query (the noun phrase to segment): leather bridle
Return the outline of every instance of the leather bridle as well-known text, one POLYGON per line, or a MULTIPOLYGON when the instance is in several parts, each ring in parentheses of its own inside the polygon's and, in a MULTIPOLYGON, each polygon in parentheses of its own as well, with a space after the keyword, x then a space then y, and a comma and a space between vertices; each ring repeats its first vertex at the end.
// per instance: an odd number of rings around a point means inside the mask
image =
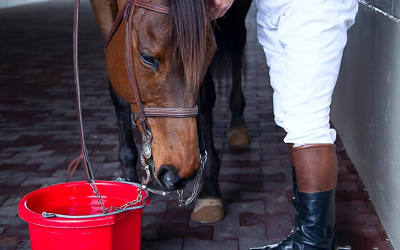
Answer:
MULTIPOLYGON (((132 117, 133 123, 141 129, 143 134, 143 151, 141 157, 141 163, 147 174, 147 178, 142 180, 142 184, 150 191, 158 194, 165 195, 170 192, 153 190, 145 186, 149 183, 152 178, 155 177, 154 169, 151 170, 145 159, 150 159, 152 155, 151 148, 152 134, 146 117, 167 117, 180 118, 193 117, 198 114, 198 107, 184 108, 154 107, 145 107, 141 100, 138 85, 135 74, 133 64, 132 39, 133 14, 136 6, 138 7, 164 14, 171 14, 168 7, 153 4, 138 0, 127 0, 123 8, 118 15, 105 43, 106 50, 113 36, 124 19, 126 20, 125 33, 125 40, 126 62, 127 70, 130 86, 133 92, 137 108, 137 112, 132 117)), ((84 141, 81 106, 80 99, 79 81, 78 64, 77 59, 78 55, 77 50, 78 16, 79 0, 75 0, 74 36, 74 68, 76 87, 78 114, 78 118, 80 125, 81 148, 82 151, 79 159, 83 159, 83 163, 87 179, 89 183, 95 189, 94 175, 90 163, 88 152, 84 141)), ((207 153, 204 149, 203 144, 203 156, 200 155, 201 161, 199 170, 195 182, 195 186, 192 194, 185 202, 182 198, 182 191, 178 192, 180 205, 187 205, 192 202, 196 195, 200 180, 204 167, 205 162, 207 159, 207 153)))
POLYGON ((126 48, 126 62, 128 73, 129 81, 135 97, 136 104, 138 111, 134 116, 135 122, 137 118, 144 134, 149 128, 146 117, 171 117, 180 118, 197 116, 198 110, 197 106, 190 108, 185 108, 149 107, 144 107, 144 106, 141 100, 133 66, 132 41, 132 36, 133 14, 136 6, 138 7, 164 14, 170 14, 169 8, 167 7, 157 5, 144 2, 140 0, 127 0, 123 8, 117 17, 106 41, 105 45, 106 49, 116 31, 123 19, 126 19, 126 24, 125 28, 126 36, 125 34, 126 40, 125 44, 126 48))
MULTIPOLYGON (((138 0, 127 0, 123 8, 117 17, 106 41, 105 46, 106 49, 119 26, 124 19, 126 20, 125 31, 125 40, 126 62, 128 77, 131 88, 134 94, 137 110, 137 112, 132 116, 132 120, 135 125, 141 128, 143 135, 143 145, 142 164, 146 164, 143 156, 148 160, 151 156, 151 145, 152 135, 150 127, 147 121, 147 117, 170 117, 179 118, 192 117, 198 115, 198 107, 196 106, 189 108, 178 108, 156 107, 145 107, 142 102, 140 96, 138 85, 135 74, 133 65, 132 40, 133 12, 134 14, 135 7, 138 7, 163 14, 170 14, 169 8, 167 7, 157 5, 148 3, 138 0)), ((146 185, 150 181, 149 176, 144 181, 146 185)), ((156 178, 154 171, 150 174, 156 178)))

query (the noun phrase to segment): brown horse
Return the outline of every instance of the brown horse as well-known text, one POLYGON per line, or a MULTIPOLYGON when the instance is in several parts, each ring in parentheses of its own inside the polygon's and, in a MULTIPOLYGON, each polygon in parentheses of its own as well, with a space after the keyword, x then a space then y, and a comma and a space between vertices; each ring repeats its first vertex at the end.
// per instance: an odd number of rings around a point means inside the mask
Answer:
MULTIPOLYGON (((121 98, 127 102, 135 116, 134 120, 142 134, 144 142, 150 138, 151 158, 144 160, 155 169, 152 173, 164 190, 170 191, 183 188, 188 180, 192 179, 198 168, 200 161, 195 117, 182 115, 171 115, 175 109, 194 109, 199 89, 216 48, 209 17, 209 0, 149 0, 145 2, 138 0, 91 0, 92 5, 96 18, 106 42, 106 62, 109 79, 114 93, 113 102, 122 102, 121 98), (155 115, 151 112, 154 107, 156 112, 161 112, 161 116, 155 115), (135 97, 135 87, 138 91, 135 97)), ((137 158, 137 151, 136 146, 133 151, 137 158)))
MULTIPOLYGON (((218 45, 218 49, 213 64, 214 72, 231 72, 232 90, 229 102, 232 114, 229 136, 229 142, 233 145, 244 145, 249 143, 246 125, 243 118, 243 113, 245 106, 245 102, 241 87, 242 81, 242 64, 244 48, 246 40, 245 18, 252 0, 236 0, 223 18, 217 19, 217 28, 213 29, 218 45)), ((220 159, 214 147, 212 128, 212 111, 216 97, 215 87, 210 66, 205 77, 202 91, 198 100, 198 105, 201 109, 200 118, 203 124, 204 136, 199 138, 200 146, 204 145, 208 153, 208 160, 205 166, 202 185, 192 217, 195 221, 210 223, 218 221, 224 218, 223 198, 220 192, 218 181, 220 166, 220 159)), ((118 95, 114 88, 110 84, 110 94, 116 111, 120 145, 118 157, 123 169, 123 176, 131 181, 138 182, 138 176, 136 170, 136 164, 139 157, 139 153, 134 141, 131 118, 131 105, 118 95)), ((113 23, 124 2, 120 3, 114 0, 91 0, 94 11, 105 40, 109 34, 113 23)), ((207 46, 211 46, 207 51, 207 56, 211 55, 215 46, 208 36, 207 46)), ((129 92, 126 79, 120 82, 129 92)), ((118 55, 124 56, 123 52, 117 50, 118 55)), ((192 5, 191 1, 182 0, 182 1, 192 5)), ((161 183, 165 187, 172 182, 166 181, 167 185, 161 183)), ((204 59, 198 58, 198 62, 202 63, 204 59)), ((122 70, 121 74, 126 76, 126 72, 122 70)), ((156 25, 155 30, 159 30, 160 26, 156 25)), ((171 185, 175 188, 181 185, 171 185)), ((169 37, 164 40, 170 42, 169 37)), ((208 61, 202 65, 207 66, 208 61)), ((175 153, 165 151, 164 153, 175 153)), ((153 36, 148 39, 155 39, 153 36)), ((122 91, 121 96, 126 92, 122 91)), ((170 176, 171 172, 165 176, 170 176)), ((182 11, 186 13, 193 13, 182 11)))

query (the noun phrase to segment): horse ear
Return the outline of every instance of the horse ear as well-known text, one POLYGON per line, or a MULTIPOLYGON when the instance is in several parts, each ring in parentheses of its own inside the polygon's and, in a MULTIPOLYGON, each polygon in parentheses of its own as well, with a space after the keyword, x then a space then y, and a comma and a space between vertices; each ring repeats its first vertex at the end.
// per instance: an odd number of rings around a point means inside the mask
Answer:
POLYGON ((207 42, 208 34, 212 32, 211 28, 209 10, 209 4, 214 0, 169 0, 169 7, 171 11, 171 19, 173 30, 173 35, 175 39, 175 49, 183 62, 185 79, 187 83, 192 83, 199 84, 204 73, 207 61, 207 42))

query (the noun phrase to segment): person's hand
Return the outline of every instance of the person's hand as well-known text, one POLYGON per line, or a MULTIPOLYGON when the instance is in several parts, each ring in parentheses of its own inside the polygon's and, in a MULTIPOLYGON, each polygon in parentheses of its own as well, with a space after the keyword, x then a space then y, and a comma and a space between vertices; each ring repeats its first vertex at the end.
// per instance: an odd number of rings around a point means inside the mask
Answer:
POLYGON ((231 6, 234 0, 213 0, 214 3, 210 6, 210 12, 211 20, 214 20, 218 18, 223 16, 231 6))

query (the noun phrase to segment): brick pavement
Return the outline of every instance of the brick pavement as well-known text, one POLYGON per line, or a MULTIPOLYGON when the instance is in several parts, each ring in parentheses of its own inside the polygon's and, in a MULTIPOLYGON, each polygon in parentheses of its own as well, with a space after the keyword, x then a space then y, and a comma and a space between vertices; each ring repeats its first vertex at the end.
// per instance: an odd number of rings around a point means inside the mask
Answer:
MULTIPOLYGON (((28 225, 17 216, 17 205, 22 196, 41 187, 67 181, 66 170, 69 163, 79 155, 79 142, 72 63, 72 33, 73 1, 53 1, 0 10, 1 33, 0 54, 0 215, 0 249, 30 249, 28 225)), ((144 210, 142 230, 142 250, 178 250, 217 249, 221 250, 244 249, 280 239, 286 236, 293 224, 293 209, 290 202, 292 196, 290 171, 286 147, 282 142, 285 133, 274 124, 272 110, 272 91, 268 84, 268 74, 263 53, 255 37, 255 11, 253 6, 248 17, 248 45, 246 51, 248 65, 245 92, 247 103, 245 117, 249 126, 252 143, 245 147, 231 147, 227 144, 226 133, 229 120, 226 91, 223 87, 214 112, 215 122, 215 143, 222 160, 220 180, 221 190, 224 196, 227 215, 223 221, 213 224, 202 225, 191 221, 189 216, 194 205, 179 209, 176 196, 162 197, 152 197, 152 204, 144 210)), ((117 158, 117 132, 114 114, 108 91, 101 37, 87 1, 82 1, 80 33, 80 61, 85 129, 87 140, 97 179, 114 179, 122 173, 117 158)), ((366 192, 339 139, 338 141, 339 175, 337 191, 337 232, 340 244, 352 246, 354 250, 392 249, 366 192)), ((84 175, 81 169, 75 173, 74 180, 84 180, 84 175)))

